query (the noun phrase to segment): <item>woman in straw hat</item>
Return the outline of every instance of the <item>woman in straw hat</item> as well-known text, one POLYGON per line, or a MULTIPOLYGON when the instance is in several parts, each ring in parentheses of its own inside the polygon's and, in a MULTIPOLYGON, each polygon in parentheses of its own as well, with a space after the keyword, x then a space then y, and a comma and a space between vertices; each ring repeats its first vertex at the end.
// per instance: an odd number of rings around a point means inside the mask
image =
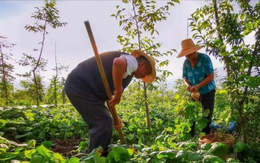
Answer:
MULTIPOLYGON (((193 94, 193 98, 201 102, 204 111, 208 109, 210 111, 207 117, 208 121, 207 127, 202 130, 205 134, 209 134, 210 132, 210 127, 209 127, 212 117, 214 109, 215 90, 214 73, 213 66, 211 60, 209 56, 205 54, 197 52, 197 51, 203 47, 195 45, 192 39, 186 39, 181 42, 182 47, 182 50, 177 57, 178 58, 185 56, 186 58, 183 65, 183 77, 185 82, 187 86, 187 91, 191 92, 193 94), (196 96, 196 94, 198 95, 200 96, 196 96)), ((194 136, 195 134, 195 123, 194 123, 191 129, 191 135, 194 136)))
MULTIPOLYGON (((105 105, 105 101, 108 99, 96 61, 94 56, 82 62, 70 72, 66 80, 65 87, 65 91, 73 106, 75 107, 89 127, 90 139, 88 153, 99 146, 103 147, 103 156, 107 155, 108 146, 111 140, 113 128, 113 122, 109 111, 105 105)), ((100 55, 109 86, 114 96, 108 103, 111 107, 119 103, 120 103, 121 96, 124 90, 132 80, 133 76, 148 83, 152 83, 156 76, 155 65, 155 60, 150 56, 139 50, 135 50, 130 54, 122 52, 116 51, 105 52, 100 55)), ((122 123, 119 118, 120 123, 118 126, 114 126, 116 130, 121 129, 122 123)))

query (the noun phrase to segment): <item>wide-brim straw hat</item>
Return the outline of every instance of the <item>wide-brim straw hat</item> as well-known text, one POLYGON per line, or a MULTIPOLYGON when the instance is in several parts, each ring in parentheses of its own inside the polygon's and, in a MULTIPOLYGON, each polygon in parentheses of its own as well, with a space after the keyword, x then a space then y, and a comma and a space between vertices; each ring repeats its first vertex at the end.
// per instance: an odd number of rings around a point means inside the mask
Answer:
POLYGON ((143 81, 148 83, 152 83, 156 76, 155 63, 155 61, 153 57, 147 55, 147 54, 140 50, 134 50, 130 53, 136 58, 137 58, 141 56, 144 56, 149 62, 151 66, 152 70, 152 72, 148 75, 147 75, 143 78, 142 79, 143 81))
POLYGON ((202 46, 196 45, 194 44, 193 40, 189 38, 190 39, 186 39, 181 42, 182 48, 182 50, 177 57, 178 58, 189 55, 189 54, 193 54, 192 53, 197 51, 202 48, 202 46))

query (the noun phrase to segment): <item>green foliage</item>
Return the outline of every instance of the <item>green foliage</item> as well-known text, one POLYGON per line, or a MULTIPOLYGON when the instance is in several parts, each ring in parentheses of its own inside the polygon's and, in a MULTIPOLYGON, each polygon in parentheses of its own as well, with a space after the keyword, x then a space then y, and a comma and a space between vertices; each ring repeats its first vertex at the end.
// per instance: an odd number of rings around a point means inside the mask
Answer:
MULTIPOLYGON (((22 162, 64 162, 69 163, 92 162, 151 162, 155 163, 168 162, 183 162, 220 163, 225 161, 221 158, 231 151, 236 154, 242 162, 259 162, 259 142, 257 142, 260 129, 259 114, 259 80, 257 67, 259 67, 258 44, 248 46, 243 39, 254 31, 258 41, 259 15, 259 3, 253 8, 245 1, 236 1, 240 6, 241 12, 235 14, 228 0, 223 1, 212 1, 219 5, 214 7, 214 3, 197 10, 192 16, 191 26, 195 32, 194 37, 200 38, 209 52, 224 62, 229 73, 225 87, 217 90, 215 106, 214 119, 227 123, 231 120, 244 120, 246 126, 245 133, 251 138, 246 141, 237 140, 234 146, 229 151, 225 145, 220 143, 203 144, 199 150, 197 139, 200 135, 200 130, 205 126, 206 122, 203 116, 208 113, 203 113, 199 103, 191 102, 183 81, 178 79, 173 89, 168 89, 164 79, 172 73, 158 70, 161 75, 158 80, 164 81, 158 85, 148 85, 148 98, 143 97, 142 86, 141 82, 135 82, 129 86, 125 92, 117 109, 123 123, 123 131, 127 144, 120 146, 118 133, 114 130, 108 157, 101 157, 101 147, 94 150, 86 156, 79 158, 64 158, 61 154, 51 151, 52 141, 59 139, 64 140, 73 137, 82 137, 77 152, 86 152, 88 144, 88 127, 72 106, 65 105, 57 107, 40 107, 34 108, 26 105, 35 103, 31 97, 35 96, 35 87, 32 79, 20 82, 26 90, 15 91, 13 104, 19 104, 24 106, 17 108, 11 108, 0 111, 0 130, 1 134, 0 141, 0 162, 8 162, 18 160, 22 162), (149 100, 151 127, 147 128, 144 103, 149 100), (196 130, 198 134, 192 139, 189 133, 192 122, 197 122, 196 130), (219 12, 219 24, 216 23, 214 10, 219 12), (237 104, 243 104, 243 109, 237 104), (20 144, 14 141, 27 143, 20 144)), ((156 58, 172 55, 173 50, 161 54, 159 50, 162 44, 156 43, 154 35, 160 33, 154 28, 155 24, 166 19, 170 6, 174 5, 178 0, 169 1, 165 6, 158 7, 155 1, 124 1, 125 5, 131 4, 133 8, 129 11, 125 8, 118 8, 117 14, 111 15, 120 20, 119 24, 126 33, 126 37, 118 36, 118 40, 123 47, 123 51, 129 52, 133 49, 142 49, 156 58)), ((47 33, 44 22, 58 20, 58 12, 55 8, 55 1, 45 1, 45 6, 36 10, 32 17, 36 20, 35 26, 25 26, 28 31, 47 33), (54 11, 54 16, 50 13, 54 11)), ((46 61, 27 55, 20 65, 31 65, 33 69, 46 61)), ((46 95, 41 98, 51 103, 56 98, 52 95, 55 89, 54 84, 58 80, 56 75, 47 91, 46 95)), ((37 88, 41 88, 41 77, 39 71, 35 71, 38 84, 37 88)), ((162 60, 157 64, 160 68, 169 64, 169 60, 162 60)), ((62 24, 51 22, 50 26, 55 28, 62 24)), ((240 162, 237 160, 228 158, 226 162, 240 162)), ((55 88, 61 91, 63 84, 55 88)), ((41 43, 43 48, 44 39, 41 43)), ((239 134, 239 130, 235 134, 239 134)))
MULTIPOLYGON (((49 29, 49 27, 56 29, 56 28, 66 26, 67 22, 60 22, 59 11, 56 7, 56 0, 45 0, 44 6, 40 7, 36 7, 36 11, 31 16, 36 22, 32 25, 26 25, 25 28, 28 32, 42 33, 42 40, 40 43, 41 47, 40 50, 34 48, 34 52, 40 51, 38 58, 28 54, 23 54, 22 58, 18 62, 19 65, 25 67, 29 66, 30 70, 26 72, 17 75, 20 77, 24 77, 26 79, 20 81, 21 86, 25 89, 13 91, 12 81, 14 80, 14 76, 12 76, 13 70, 13 65, 6 62, 13 59, 11 58, 12 54, 11 53, 7 53, 7 50, 12 48, 16 44, 9 43, 5 37, 0 36, 0 42, 1 66, 2 66, 0 74, 1 75, 0 88, 0 106, 4 106, 13 105, 11 106, 20 105, 28 105, 37 104, 38 107, 40 103, 46 103, 43 95, 45 92, 42 81, 41 71, 45 71, 45 67, 47 66, 47 60, 42 58, 45 39, 48 33, 47 28, 49 29), (2 49, 6 51, 2 53, 2 49)), ((58 76, 61 70, 66 70, 67 66, 59 65, 59 67, 56 63, 56 67, 54 69, 56 73, 55 78, 55 87, 58 82, 58 76)), ((64 91, 59 91, 62 92, 62 101, 63 105, 66 102, 65 93, 64 91)), ((52 97, 47 96, 47 102, 53 102, 52 97)), ((55 105, 57 106, 57 101, 55 101, 55 105)))
POLYGON ((55 76, 54 74, 52 81, 51 79, 51 84, 48 86, 50 87, 48 91, 49 95, 51 101, 50 102, 54 103, 57 108, 58 103, 59 103, 63 102, 61 103, 65 104, 65 98, 64 83, 65 79, 63 78, 62 77, 60 82, 60 75, 63 70, 67 71, 67 70, 69 66, 65 66, 60 64, 58 65, 57 61, 56 46, 56 41, 55 44, 55 66, 53 70, 55 71, 55 76), (62 102, 59 102, 60 101, 62 102))
POLYGON ((216 156, 212 155, 205 155, 202 161, 202 162, 207 163, 225 163, 225 161, 224 161, 220 158, 216 156))
POLYGON ((100 163, 104 163, 106 162, 106 158, 104 157, 100 157, 101 153, 102 149, 103 151, 102 147, 97 147, 97 148, 90 152, 88 156, 85 156, 80 159, 83 161, 84 161, 88 163, 96 163, 96 162, 100 163))
POLYGON ((215 107, 214 107, 216 111, 215 111, 213 115, 214 119, 221 122, 225 122, 225 124, 229 124, 227 123, 231 121, 236 121, 236 119, 231 119, 231 111, 229 98, 228 93, 226 89, 217 89, 215 95, 215 107))
MULTIPOLYGON (((26 77, 26 80, 20 80, 20 84, 23 89, 22 90, 18 90, 12 94, 15 97, 13 101, 12 100, 13 105, 17 106, 22 105, 32 105, 37 103, 36 100, 37 100, 36 96, 37 96, 35 83, 32 81, 35 79, 30 76, 26 77)), ((37 93, 38 91, 39 102, 44 102, 45 90, 43 82, 43 78, 40 74, 35 77, 38 89, 37 93)))
POLYGON ((40 7, 36 7, 35 6, 36 10, 32 15, 31 18, 35 19, 36 23, 35 21, 34 25, 27 25, 26 24, 25 29, 30 32, 31 31, 36 32, 34 33, 43 32, 43 33, 47 32, 46 29, 48 25, 55 29, 59 27, 62 27, 66 25, 68 23, 64 22, 60 22, 59 18, 59 11, 56 7, 56 1, 54 0, 44 0, 44 6, 40 7))
POLYGON ((81 141, 77 150, 78 150, 79 153, 85 153, 88 149, 88 143, 85 141, 81 141))
POLYGON ((209 143, 205 143, 201 145, 201 150, 209 150, 212 146, 213 145, 209 143))
MULTIPOLYGON (((227 77, 224 85, 227 92, 230 105, 227 109, 230 109, 230 118, 232 118, 239 122, 240 130, 238 131, 241 138, 249 142, 251 138, 259 135, 259 132, 255 132, 255 130, 250 126, 259 125, 259 121, 255 120, 255 116, 249 117, 246 115, 254 109, 249 108, 251 99, 254 99, 255 94, 259 96, 259 73, 260 75, 259 66, 260 60, 259 49, 260 45, 259 10, 260 2, 252 3, 249 1, 236 1, 226 0, 221 1, 217 0, 214 0, 206 5, 198 9, 191 15, 190 21, 190 26, 194 32, 193 37, 197 39, 206 49, 209 54, 214 56, 221 61, 223 61, 227 72, 227 77), (254 35, 253 43, 246 40, 251 37, 250 35, 254 35), (234 11, 234 4, 238 8, 234 11)), ((253 111, 257 115, 259 111, 253 111)))
MULTIPOLYGON (((30 77, 32 72, 35 87, 36 101, 37 106, 39 106, 41 99, 39 91, 41 89, 37 81, 37 77, 40 76, 39 73, 40 70, 43 70, 47 63, 42 57, 43 53, 45 39, 47 34, 48 34, 47 29, 48 26, 50 26, 54 29, 65 26, 67 23, 59 21, 59 12, 56 7, 56 2, 55 0, 51 0, 51 1, 46 0, 43 2, 45 2, 44 6, 40 8, 36 6, 36 11, 33 13, 31 17, 37 21, 32 25, 26 25, 24 29, 28 31, 29 32, 39 33, 38 32, 42 33, 42 41, 40 42, 41 46, 41 48, 39 52, 39 55, 36 59, 32 56, 25 54, 24 55, 24 59, 20 60, 19 64, 25 66, 30 65, 32 68, 29 73, 23 74, 23 76, 30 77)), ((34 49, 34 51, 38 51, 38 49, 34 49)))
POLYGON ((240 140, 239 140, 235 142, 234 149, 233 148, 234 153, 238 153, 248 149, 248 145, 240 140))
MULTIPOLYGON (((17 90, 13 93, 14 99, 12 102, 14 106, 29 106, 34 104, 35 102, 35 100, 32 95, 33 95, 32 89, 28 87, 23 87, 28 89, 18 90, 17 90)), ((26 81, 21 80, 20 82, 22 86, 26 86, 26 81)))
POLYGON ((23 77, 27 80, 21 80, 20 82, 22 87, 26 90, 32 99, 32 101, 36 101, 33 103, 38 105, 38 103, 43 101, 43 87, 42 78, 40 74, 40 71, 46 71, 45 68, 47 64, 47 60, 46 60, 42 58, 39 61, 37 58, 27 54, 23 54, 23 55, 22 59, 18 61, 19 65, 26 67, 29 66, 31 67, 31 71, 30 69, 29 72, 25 72, 21 74, 18 74, 18 76, 23 77), (37 72, 36 70, 37 67, 37 72))
POLYGON ((216 143, 212 143, 212 145, 208 152, 209 153, 210 153, 216 156, 221 157, 226 155, 227 153, 228 155, 228 149, 227 145, 224 144, 219 142, 214 142, 216 143))
POLYGON ((35 139, 39 143, 45 140, 65 139, 73 137, 78 137, 85 138, 89 135, 86 135, 87 131, 87 126, 78 114, 73 108, 68 107, 50 108, 46 108, 38 107, 37 109, 24 107, 25 108, 13 108, 9 110, 3 111, 0 112, 2 126, 0 129, 1 132, 4 132, 5 136, 12 140, 27 141, 31 139, 35 139))
POLYGON ((19 158, 24 157, 24 150, 29 149, 27 144, 19 144, 13 141, 11 141, 1 136, 0 137, 0 142, 1 146, 0 148, 1 152, 0 157, 0 162, 8 162, 16 158, 19 158))
MULTIPOLYGON (((62 158, 61 155, 51 151, 51 145, 49 141, 60 139, 65 140, 70 137, 79 136, 84 140, 79 145, 78 152, 86 152, 88 144, 87 126, 75 110, 69 106, 63 106, 59 108, 51 107, 33 109, 33 108, 14 109, 1 112, 1 130, 7 138, 22 142, 37 138, 37 142, 27 143, 30 148, 24 156, 14 157, 17 160, 25 160, 29 161, 36 160, 42 160, 66 162, 121 162, 214 162, 224 162, 219 156, 223 155, 224 148, 220 144, 213 149, 213 144, 206 145, 199 149, 197 139, 190 139, 189 133, 190 122, 201 118, 202 114, 196 114, 190 111, 191 108, 201 110, 198 103, 187 103, 188 99, 188 95, 184 95, 180 96, 180 91, 166 90, 164 85, 156 88, 148 97, 152 99, 150 104, 151 108, 151 127, 147 128, 145 121, 145 113, 143 105, 143 99, 142 92, 134 90, 140 88, 138 82, 127 88, 121 103, 117 108, 119 116, 122 118, 123 126, 122 130, 124 134, 127 144, 123 145, 119 145, 119 140, 118 133, 114 131, 108 157, 102 157, 100 147, 94 150, 86 156, 79 158, 62 158), (183 111, 184 115, 178 115, 179 108, 183 111)), ((239 151, 238 154, 240 154, 245 151, 239 151)), ((182 88, 181 82, 179 87, 182 88)))
MULTIPOLYGON (((119 20, 119 24, 126 33, 126 36, 118 35, 118 41, 123 47, 121 51, 130 52, 134 49, 138 49, 142 50, 146 52, 150 55, 156 58, 168 56, 173 54, 173 49, 163 53, 159 52, 159 49, 163 44, 154 42, 156 38, 154 37, 155 33, 159 35, 159 31, 155 28, 155 24, 158 22, 167 20, 167 15, 169 15, 169 8, 175 4, 180 2, 178 1, 168 1, 164 6, 160 6, 153 0, 142 1, 140 0, 130 0, 128 1, 123 1, 122 6, 116 5, 117 13, 110 15, 119 20)), ((161 80, 166 77, 172 74, 169 70, 159 70, 159 67, 167 66, 169 63, 169 59, 163 60, 161 61, 156 60, 157 64, 157 71, 161 73, 162 77, 156 77, 161 80)))
MULTIPOLYGON (((130 53, 133 50, 137 49, 142 50, 151 56, 155 57, 155 62, 158 62, 157 58, 165 56, 171 55, 174 50, 168 51, 162 54, 157 50, 161 47, 161 43, 155 43, 154 40, 155 40, 154 33, 155 31, 159 36, 159 32, 155 28, 155 23, 168 19, 167 18, 169 6, 173 6, 176 1, 172 1, 168 2, 165 6, 159 7, 154 0, 140 1, 142 0, 131 0, 123 1, 123 7, 116 6, 117 12, 116 14, 112 14, 111 16, 119 20, 119 26, 121 26, 126 33, 126 37, 118 35, 118 42, 123 46, 122 51, 130 53), (125 10, 129 7, 131 8, 129 11, 125 10), (150 34, 150 37, 146 36, 150 34)), ((165 81, 165 78, 172 74, 169 70, 159 70, 158 68, 169 64, 169 60, 166 59, 156 64, 156 71, 161 73, 158 76, 158 72, 155 81, 165 81)), ((145 83, 143 84, 145 100, 144 101, 146 106, 147 122, 148 127, 150 127, 149 109, 148 104, 147 93, 147 89, 155 88, 153 86, 147 87, 145 83)))
POLYGON ((120 162, 118 161, 123 162, 121 161, 125 162, 129 160, 130 160, 130 159, 133 154, 133 149, 127 149, 119 146, 117 147, 113 147, 111 152, 108 154, 107 158, 109 161, 107 162, 120 162))
POLYGON ((13 82, 15 78, 13 75, 14 70, 14 66, 8 61, 13 60, 12 58, 13 54, 11 53, 10 52, 15 45, 15 44, 8 42, 6 37, 0 36, 0 77, 0 98, 5 99, 3 100, 4 101, 0 100, 0 106, 8 106, 10 101, 11 100, 13 99, 11 93, 12 89, 13 91, 12 82, 13 82))
MULTIPOLYGON (((167 89, 167 85, 158 86, 152 91, 148 91, 149 101, 151 126, 147 129, 143 93, 140 89, 141 85, 138 81, 129 86, 123 95, 121 102, 117 107, 118 115, 122 118, 123 126, 122 130, 126 139, 127 145, 119 145, 119 137, 117 131, 113 131, 112 144, 109 150, 112 151, 109 157, 105 158, 100 156, 100 152, 85 156, 80 159, 74 158, 67 159, 63 158, 66 162, 83 162, 85 161, 94 162, 94 160, 102 162, 110 160, 112 162, 193 162, 223 162, 219 156, 224 155, 223 153, 218 153, 226 150, 220 146, 216 153, 210 152, 213 145, 209 144, 200 150, 198 146, 197 137, 191 139, 189 132, 193 121, 197 122, 197 136, 200 136, 200 131, 204 123, 202 109, 199 103, 189 101, 189 97, 182 80, 177 80, 174 89, 167 89)), ((23 142, 33 139, 37 140, 37 146, 43 145, 50 150, 51 145, 47 142, 59 139, 64 140, 73 137, 81 137, 82 141, 77 150, 79 152, 87 152, 89 138, 88 129, 85 123, 73 107, 64 105, 59 107, 38 107, 37 109, 30 107, 14 108, 0 112, 0 130, 8 140, 23 142)), ((58 159, 62 160, 61 156, 50 152, 43 154, 44 149, 40 148, 35 155, 35 150, 26 152, 26 159, 30 160, 33 155, 36 159, 47 160, 58 159)), ((228 104, 225 90, 217 90, 218 97, 215 104, 220 103, 215 111, 215 118, 219 120, 219 116, 225 117, 220 113, 226 110, 222 108, 228 108, 228 104)), ((257 160, 257 156, 249 157, 257 153, 257 148, 252 146, 248 146, 249 150, 241 150, 240 145, 236 146, 229 151, 237 152, 241 160, 248 158, 257 160), (252 153, 245 153, 250 151, 252 153)), ((253 103, 250 107, 254 107, 257 104, 253 103)), ((32 142, 30 146, 36 146, 32 142)), ((25 160, 19 157, 17 160, 25 160)))
POLYGON ((56 99, 57 101, 57 103, 62 104, 63 102, 63 98, 62 94, 63 96, 64 83, 57 81, 56 77, 53 77, 51 80, 51 82, 48 88, 47 89, 45 96, 46 104, 55 104, 56 99))

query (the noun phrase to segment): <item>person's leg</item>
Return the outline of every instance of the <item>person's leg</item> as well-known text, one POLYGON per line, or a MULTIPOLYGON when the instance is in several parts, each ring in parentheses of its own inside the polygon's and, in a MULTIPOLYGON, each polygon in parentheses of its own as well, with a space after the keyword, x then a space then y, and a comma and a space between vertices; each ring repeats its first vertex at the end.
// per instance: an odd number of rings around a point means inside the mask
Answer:
POLYGON ((94 149, 101 145, 105 154, 108 149, 108 146, 110 143, 112 135, 113 127, 113 122, 110 114, 108 108, 104 105, 104 101, 102 101, 96 98, 91 97, 83 97, 67 89, 68 90, 65 89, 68 97, 73 105, 75 107, 89 127, 90 137, 89 149, 89 153, 94 149))
POLYGON ((204 134, 209 134, 211 129, 210 128, 209 126, 211 122, 214 110, 214 106, 215 94, 215 90, 214 90, 210 91, 210 92, 203 95, 201 95, 200 100, 200 101, 202 105, 203 111, 207 110, 208 108, 210 112, 209 113, 207 117, 204 117, 210 122, 208 122, 206 127, 201 131, 206 133, 204 134))

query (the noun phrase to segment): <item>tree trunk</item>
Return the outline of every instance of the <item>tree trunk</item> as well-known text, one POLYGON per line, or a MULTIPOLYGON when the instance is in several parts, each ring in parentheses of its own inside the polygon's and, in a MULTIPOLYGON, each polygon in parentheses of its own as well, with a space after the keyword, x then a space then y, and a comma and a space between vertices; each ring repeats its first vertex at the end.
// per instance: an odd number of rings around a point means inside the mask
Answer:
POLYGON ((146 110, 147 120, 147 124, 148 128, 150 128, 150 124, 149 111, 148 103, 147 94, 147 89, 145 81, 144 83, 143 81, 144 85, 144 92, 145 104, 146 110))
POLYGON ((57 107, 57 78, 55 75, 54 80, 54 95, 55 107, 57 107))
MULTIPOLYGON (((221 41, 224 45, 222 34, 221 36, 219 29, 220 27, 220 25, 219 19, 218 12, 217 0, 213 0, 214 10, 215 18, 217 27, 216 28, 218 36, 218 37, 221 41)), ((229 58, 226 56, 224 56, 224 62, 226 66, 227 77, 228 76, 229 78, 230 71, 229 58)))
POLYGON ((66 95, 64 87, 65 83, 65 79, 63 77, 62 80, 62 87, 63 85, 62 94, 62 101, 64 105, 66 102, 66 95))
POLYGON ((55 65, 56 73, 54 79, 54 95, 55 103, 55 107, 57 107, 57 85, 58 71, 57 62, 56 47, 56 41, 55 44, 55 65))
POLYGON ((35 89, 36 93, 36 104, 38 108, 39 105, 39 94, 38 85, 36 73, 35 71, 37 70, 33 70, 33 74, 35 87, 36 91, 35 89))
MULTIPOLYGON (((147 97, 147 89, 145 81, 144 84, 144 91, 145 105, 146 109, 147 123, 148 128, 150 128, 150 122, 149 113, 149 109, 147 97)), ((137 30, 137 34, 139 50, 141 50, 141 39, 140 32, 138 24, 138 22, 135 18, 134 21, 135 19, 135 23, 137 30)), ((138 15, 136 14, 134 2, 132 1, 133 8, 134 14, 134 16, 138 15)))
POLYGON ((4 56, 2 52, 2 48, 0 44, 0 52, 1 56, 2 68, 2 73, 3 75, 2 79, 5 95, 5 99, 6 103, 5 101, 6 106, 10 105, 8 103, 9 100, 8 99, 8 90, 6 78, 5 65, 4 60, 4 56))
POLYGON ((41 44, 42 44, 41 47, 40 53, 36 64, 33 70, 34 81, 36 89, 36 98, 37 106, 39 106, 39 98, 40 100, 39 95, 38 84, 36 76, 36 71, 40 63, 42 54, 43 53, 43 49, 45 40, 46 32, 47 22, 45 19, 43 34, 43 36, 41 44))

